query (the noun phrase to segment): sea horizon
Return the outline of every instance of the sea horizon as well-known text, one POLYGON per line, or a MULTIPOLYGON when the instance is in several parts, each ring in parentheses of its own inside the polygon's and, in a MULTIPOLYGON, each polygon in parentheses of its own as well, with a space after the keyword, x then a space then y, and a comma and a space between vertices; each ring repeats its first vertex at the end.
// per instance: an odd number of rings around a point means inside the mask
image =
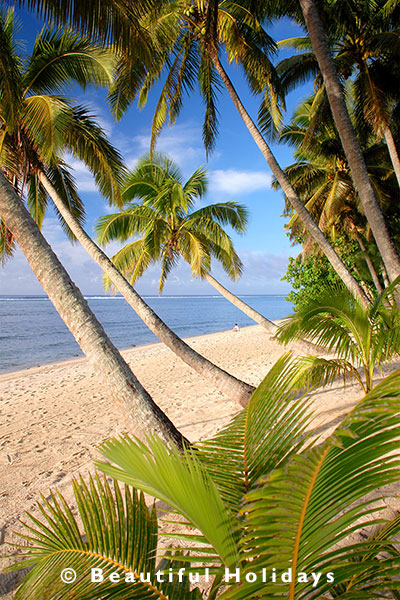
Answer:
MULTIPOLYGON (((79 347, 45 294, 0 294, 0 373, 7 373, 84 356, 79 347)), ((158 296, 153 294, 141 295, 155 311, 177 335, 183 338, 203 335, 231 329, 236 323, 241 327, 247 327, 256 323, 220 295, 216 294, 174 294, 158 296)), ((85 298, 112 341, 120 350, 157 343, 159 339, 152 333, 120 295, 84 294, 85 298)), ((238 296, 270 320, 282 319, 292 310, 292 306, 285 298, 286 294, 242 294, 238 296)))

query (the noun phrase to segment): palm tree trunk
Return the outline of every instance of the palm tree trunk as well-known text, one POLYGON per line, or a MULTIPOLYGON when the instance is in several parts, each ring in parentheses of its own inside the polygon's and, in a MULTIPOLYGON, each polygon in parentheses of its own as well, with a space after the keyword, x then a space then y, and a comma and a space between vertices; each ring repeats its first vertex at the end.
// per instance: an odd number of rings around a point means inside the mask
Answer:
POLYGON ((353 266, 354 271, 358 276, 360 279, 360 285, 364 291, 364 292, 369 300, 372 301, 372 298, 371 293, 368 289, 367 285, 366 285, 365 281, 363 281, 361 276, 356 266, 353 266))
POLYGON ((223 296, 246 315, 256 322, 264 327, 267 331, 272 332, 277 329, 277 325, 263 316, 243 301, 217 281, 214 277, 207 273, 203 278, 210 284, 223 296))
POLYGON ((304 205, 298 197, 285 174, 276 160, 274 155, 250 116, 244 107, 229 77, 223 67, 220 61, 216 50, 211 50, 210 54, 212 61, 224 84, 239 114, 262 153, 273 173, 283 190, 288 200, 298 215, 303 224, 312 237, 327 257, 332 266, 352 294, 366 307, 370 304, 363 291, 337 254, 327 239, 314 221, 304 205))
POLYGON ((377 95, 375 87, 370 74, 368 63, 366 58, 364 58, 359 60, 358 64, 360 72, 367 78, 370 90, 370 93, 374 103, 374 109, 375 117, 380 123, 377 133, 383 135, 388 149, 391 161, 399 186, 400 188, 400 160, 392 133, 385 114, 382 110, 381 100, 377 95))
POLYGON ((312 44, 324 81, 333 116, 350 168, 355 186, 357 190, 365 213, 391 281, 400 275, 400 260, 390 235, 369 178, 366 167, 346 105, 343 94, 343 90, 337 74, 319 15, 318 11, 313 0, 299 0, 312 44))
POLYGON ((357 240, 361 250, 363 253, 365 261, 367 265, 375 286, 379 294, 383 292, 383 288, 380 282, 376 271, 372 261, 368 253, 366 248, 360 235, 355 230, 355 236, 357 240))
POLYGON ((151 430, 155 432, 167 443, 173 443, 181 449, 187 441, 168 418, 155 403, 137 379, 118 351, 107 336, 103 328, 92 312, 80 291, 75 285, 43 236, 11 185, 0 171, 0 213, 14 236, 35 275, 63 320, 93 367, 103 384, 107 387, 112 398, 127 420, 130 429, 134 430, 138 427, 144 432, 151 430))
POLYGON ((382 261, 382 270, 381 268, 382 277, 384 282, 385 288, 389 287, 390 284, 385 266, 384 265, 382 261))
POLYGON ((222 392, 245 407, 255 388, 236 378, 217 366, 194 350, 173 332, 144 301, 113 264, 107 256, 95 243, 79 224, 64 204, 45 174, 40 170, 38 176, 43 186, 53 201, 61 215, 83 247, 108 276, 116 288, 152 332, 181 359, 203 377, 207 378, 222 392))
POLYGON ((398 183, 400 188, 400 159, 395 142, 392 132, 389 126, 385 126, 383 130, 384 139, 388 148, 389 153, 394 170, 398 183))

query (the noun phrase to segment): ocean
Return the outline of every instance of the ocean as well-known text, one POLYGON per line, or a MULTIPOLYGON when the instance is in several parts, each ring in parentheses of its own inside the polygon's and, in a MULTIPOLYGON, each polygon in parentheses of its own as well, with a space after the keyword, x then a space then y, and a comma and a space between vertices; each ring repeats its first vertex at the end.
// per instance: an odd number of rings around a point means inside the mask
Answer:
MULTIPOLYGON (((82 356, 79 347, 46 296, 0 296, 0 373, 38 366, 82 356)), ((210 296, 143 296, 146 301, 165 322, 181 337, 187 337, 228 330, 236 323, 242 327, 256 324, 223 297, 210 296)), ((148 329, 121 296, 86 296, 87 301, 115 345, 120 349, 150 344, 160 341, 148 329)), ((249 305, 271 320, 282 318, 292 311, 292 306, 282 295, 248 295, 240 297, 249 305)))

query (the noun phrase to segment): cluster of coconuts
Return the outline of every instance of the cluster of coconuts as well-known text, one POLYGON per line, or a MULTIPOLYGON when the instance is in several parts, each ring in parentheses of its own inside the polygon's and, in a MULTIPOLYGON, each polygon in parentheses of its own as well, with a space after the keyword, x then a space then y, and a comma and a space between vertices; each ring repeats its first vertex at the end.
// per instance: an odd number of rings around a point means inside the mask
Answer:
MULTIPOLYGON (((183 14, 186 16, 193 16, 197 13, 198 16, 198 11, 196 7, 192 5, 193 6, 191 6, 183 11, 183 14)), ((200 31, 201 35, 205 35, 206 31, 206 27, 204 26, 203 25, 200 29, 200 31)))

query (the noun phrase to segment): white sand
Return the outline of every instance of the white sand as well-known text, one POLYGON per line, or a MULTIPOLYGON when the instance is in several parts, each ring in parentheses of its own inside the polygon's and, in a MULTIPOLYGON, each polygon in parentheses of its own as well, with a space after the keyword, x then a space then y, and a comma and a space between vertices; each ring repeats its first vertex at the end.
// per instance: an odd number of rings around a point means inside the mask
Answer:
MULTIPOLYGON (((85 358, 57 364, 39 367, 0 376, 0 556, 5 556, 4 565, 10 562, 10 547, 5 544, 16 540, 14 532, 18 527, 18 521, 26 510, 32 510, 40 494, 47 495, 50 488, 58 488, 67 498, 71 498, 71 479, 79 473, 84 475, 93 470, 93 459, 97 457, 96 446, 103 440, 124 430, 124 421, 97 383, 96 377, 85 358)), ((136 375, 155 400, 182 432, 192 441, 208 437, 225 425, 241 408, 217 391, 209 381, 204 380, 160 343, 151 346, 134 348, 123 353, 136 375)), ((238 334, 230 331, 188 339, 195 349, 234 375, 256 386, 284 350, 259 326, 244 328, 238 334)), ((315 405, 318 415, 315 425, 319 434, 325 437, 362 395, 357 385, 348 385, 345 390, 339 383, 315 395, 315 405)), ((15 574, 2 574, 0 578, 0 598, 11 598, 11 589, 15 580, 15 574)))

